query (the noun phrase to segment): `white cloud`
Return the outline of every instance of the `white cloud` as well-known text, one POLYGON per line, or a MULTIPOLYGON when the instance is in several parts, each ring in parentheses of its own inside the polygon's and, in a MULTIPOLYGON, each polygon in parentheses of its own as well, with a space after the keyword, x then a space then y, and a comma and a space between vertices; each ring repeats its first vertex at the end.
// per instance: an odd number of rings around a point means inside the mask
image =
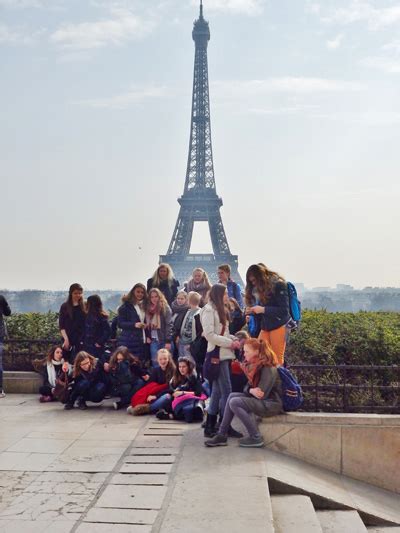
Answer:
POLYGON ((322 8, 314 12, 321 17, 321 21, 328 23, 337 23, 345 25, 355 23, 366 23, 369 29, 374 30, 378 30, 396 24, 400 24, 400 5, 396 5, 389 7, 377 7, 364 0, 353 0, 348 6, 323 12, 322 8))
POLYGON ((147 22, 129 10, 118 8, 112 8, 110 11, 111 18, 100 20, 93 22, 86 22, 75 24, 66 24, 62 26, 50 36, 50 40, 54 43, 66 49, 73 50, 83 50, 99 48, 109 45, 120 45, 131 40, 140 39, 151 30, 152 26, 151 22, 147 22))
POLYGON ((75 104, 81 105, 94 108, 113 109, 125 109, 131 106, 149 99, 156 99, 164 97, 167 91, 165 86, 156 86, 152 85, 140 87, 134 85, 127 91, 110 97, 89 99, 73 102, 75 104))
POLYGON ((224 98, 228 96, 242 96, 246 98, 258 96, 271 92, 286 93, 296 93, 301 94, 327 92, 347 92, 362 91, 365 87, 357 82, 331 79, 307 77, 283 77, 279 78, 272 78, 261 80, 249 80, 217 81, 212 83, 213 93, 224 98))
POLYGON ((396 53, 396 54, 400 54, 400 40, 396 40, 386 44, 382 47, 383 50, 396 53))
POLYGON ((373 68, 391 74, 396 73, 400 73, 400 58, 392 58, 380 56, 371 56, 373 57, 368 57, 362 60, 361 64, 367 67, 373 68))
POLYGON ((21 28, 12 28, 4 24, 0 24, 0 44, 7 45, 29 45, 34 43, 44 32, 44 30, 39 30, 32 33, 28 33, 25 29, 21 28))
POLYGON ((326 42, 327 47, 332 50, 338 49, 341 46, 343 38, 344 37, 343 34, 339 34, 334 38, 326 42))
MULTIPOLYGON (((240 14, 255 15, 262 13, 266 3, 266 0, 207 0, 204 6, 206 12, 211 11, 228 12, 240 14)), ((192 4, 198 6, 199 4, 199 0, 192 0, 192 4)))

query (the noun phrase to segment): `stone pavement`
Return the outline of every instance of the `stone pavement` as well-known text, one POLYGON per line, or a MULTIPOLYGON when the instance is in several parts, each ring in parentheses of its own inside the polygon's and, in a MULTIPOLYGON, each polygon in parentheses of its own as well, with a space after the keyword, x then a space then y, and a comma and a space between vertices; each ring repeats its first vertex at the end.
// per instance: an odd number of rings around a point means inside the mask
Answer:
POLYGON ((204 516, 215 519, 215 527, 206 526, 209 532, 226 530, 217 519, 224 512, 227 516, 227 527, 233 533, 252 525, 253 533, 266 532, 264 519, 268 521, 267 483, 264 462, 259 450, 250 451, 231 447, 223 454, 205 448, 199 424, 192 425, 171 421, 159 421, 153 417, 132 417, 121 411, 115 412, 107 401, 101 406, 92 406, 86 411, 64 411, 59 403, 39 404, 37 395, 9 395, 0 401, 0 533, 67 533, 71 532, 86 533, 94 532, 137 533, 180 531, 190 532, 203 531, 204 516), (250 495, 251 505, 237 505, 250 495), (218 476, 210 486, 208 477, 211 473, 218 476), (184 432, 187 437, 183 446, 184 432))

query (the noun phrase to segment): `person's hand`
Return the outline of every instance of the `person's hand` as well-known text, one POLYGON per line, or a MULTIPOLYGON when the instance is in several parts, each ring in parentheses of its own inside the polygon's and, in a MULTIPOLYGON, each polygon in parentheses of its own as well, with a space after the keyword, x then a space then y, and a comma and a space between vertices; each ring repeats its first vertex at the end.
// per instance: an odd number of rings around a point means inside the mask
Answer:
POLYGON ((148 381, 150 377, 149 374, 146 374, 142 376, 142 377, 144 381, 148 381))
POLYGON ((157 397, 153 395, 149 395, 147 398, 147 402, 150 403, 156 400, 157 398, 157 397))
POLYGON ((254 314, 261 314, 265 312, 265 307, 258 305, 257 305, 252 308, 254 314))
POLYGON ((54 394, 55 388, 51 388, 51 393, 54 394))
POLYGON ((234 340, 231 345, 231 347, 230 347, 232 351, 234 351, 240 349, 241 345, 240 346, 240 341, 238 340, 234 340))
POLYGON ((110 365, 108 364, 110 363, 104 363, 103 367, 106 372, 109 372, 110 365))
POLYGON ((64 362, 62 366, 62 371, 64 372, 68 372, 69 368, 69 364, 66 362, 64 362))
POLYGON ((139 322, 135 323, 135 328, 140 329, 141 329, 145 326, 144 325, 142 322, 139 322))
POLYGON ((70 348, 70 344, 68 339, 64 339, 64 344, 63 342, 62 348, 65 350, 69 350, 70 348))
POLYGON ((182 391, 176 391, 173 393, 173 397, 175 398, 179 398, 177 397, 184 395, 182 394, 186 394, 182 391))
POLYGON ((101 345, 97 343, 95 343, 95 347, 100 348, 101 348, 101 345))
POLYGON ((250 394, 252 394, 255 398, 260 399, 260 400, 264 398, 264 392, 258 387, 254 388, 252 388, 249 390, 250 394))

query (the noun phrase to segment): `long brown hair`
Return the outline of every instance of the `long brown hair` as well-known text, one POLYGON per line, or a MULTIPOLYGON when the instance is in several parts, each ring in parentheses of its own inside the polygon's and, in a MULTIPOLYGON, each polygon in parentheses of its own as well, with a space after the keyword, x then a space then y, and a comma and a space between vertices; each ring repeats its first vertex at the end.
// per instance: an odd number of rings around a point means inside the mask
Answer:
POLYGON ((87 298, 87 314, 92 316, 99 317, 97 318, 103 317, 108 318, 108 314, 104 311, 103 306, 103 304, 100 296, 96 294, 92 295, 87 298))
POLYGON ((34 369, 38 371, 40 371, 42 367, 47 365, 47 363, 52 363, 55 352, 58 348, 62 350, 62 346, 60 345, 56 345, 49 348, 45 357, 40 359, 35 358, 37 359, 32 360, 32 364, 34 369))
POLYGON ((261 339, 249 338, 244 341, 243 346, 249 345, 253 350, 258 351, 258 355, 263 365, 269 367, 275 367, 279 365, 278 359, 275 353, 265 341, 261 339))
POLYGON ((118 366, 118 362, 117 358, 118 354, 122 354, 123 355, 123 359, 124 361, 128 361, 130 365, 139 364, 139 358, 132 355, 128 348, 124 346, 120 346, 115 350, 111 356, 109 363, 111 370, 115 370, 118 366))
POLYGON ((214 284, 210 290, 208 298, 210 303, 212 303, 216 309, 218 313, 219 318, 222 325, 225 326, 229 320, 229 311, 224 301, 224 296, 227 290, 226 286, 222 284, 218 283, 214 284))
POLYGON ((193 375, 197 376, 195 369, 195 364, 191 358, 187 357, 181 357, 178 359, 178 363, 175 368, 174 374, 171 380, 172 387, 176 387, 183 383, 185 379, 189 378, 193 375), (182 375, 179 370, 179 362, 183 362, 187 365, 188 369, 188 373, 187 378, 182 375))
MULTIPOLYGON (((72 294, 75 291, 81 291, 83 294, 83 287, 78 283, 74 283, 69 287, 69 291, 68 298, 66 302, 67 311, 70 318, 72 319, 73 315, 73 311, 72 294)), ((83 312, 84 313, 86 313, 85 303, 84 302, 83 297, 82 295, 79 301, 79 306, 83 312)))
POLYGON ((165 316, 167 309, 169 306, 167 301, 163 293, 157 288, 151 288, 148 294, 148 300, 146 310, 148 311, 151 304, 151 297, 152 293, 156 293, 159 297, 159 301, 157 311, 165 316))
POLYGON ((76 356, 74 363, 73 372, 73 377, 75 378, 79 376, 82 372, 81 365, 82 361, 89 359, 90 363, 90 371, 92 371, 96 367, 98 360, 85 351, 80 351, 76 356))
POLYGON ((128 302, 134 305, 138 304, 138 300, 136 298, 134 293, 137 288, 139 288, 143 289, 144 293, 143 302, 143 307, 146 308, 148 299, 148 296, 146 286, 141 283, 136 283, 128 293, 122 297, 122 302, 128 302))
POLYGON ((246 304, 250 305, 254 303, 253 292, 254 287, 258 291, 260 303, 266 305, 273 289, 273 284, 279 281, 285 281, 283 277, 276 272, 270 270, 262 263, 257 264, 254 264, 249 267, 246 274, 246 279, 245 298, 246 304), (250 281, 250 277, 254 277, 255 282, 254 284, 250 281))

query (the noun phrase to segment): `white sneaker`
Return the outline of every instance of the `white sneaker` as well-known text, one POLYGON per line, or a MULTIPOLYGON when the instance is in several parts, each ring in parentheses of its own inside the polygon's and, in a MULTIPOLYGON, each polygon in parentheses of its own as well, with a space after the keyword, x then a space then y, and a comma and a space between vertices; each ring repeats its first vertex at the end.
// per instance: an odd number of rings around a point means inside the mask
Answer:
POLYGON ((2 389, 0 392, 0 398, 4 398, 6 395, 4 391, 2 389))

